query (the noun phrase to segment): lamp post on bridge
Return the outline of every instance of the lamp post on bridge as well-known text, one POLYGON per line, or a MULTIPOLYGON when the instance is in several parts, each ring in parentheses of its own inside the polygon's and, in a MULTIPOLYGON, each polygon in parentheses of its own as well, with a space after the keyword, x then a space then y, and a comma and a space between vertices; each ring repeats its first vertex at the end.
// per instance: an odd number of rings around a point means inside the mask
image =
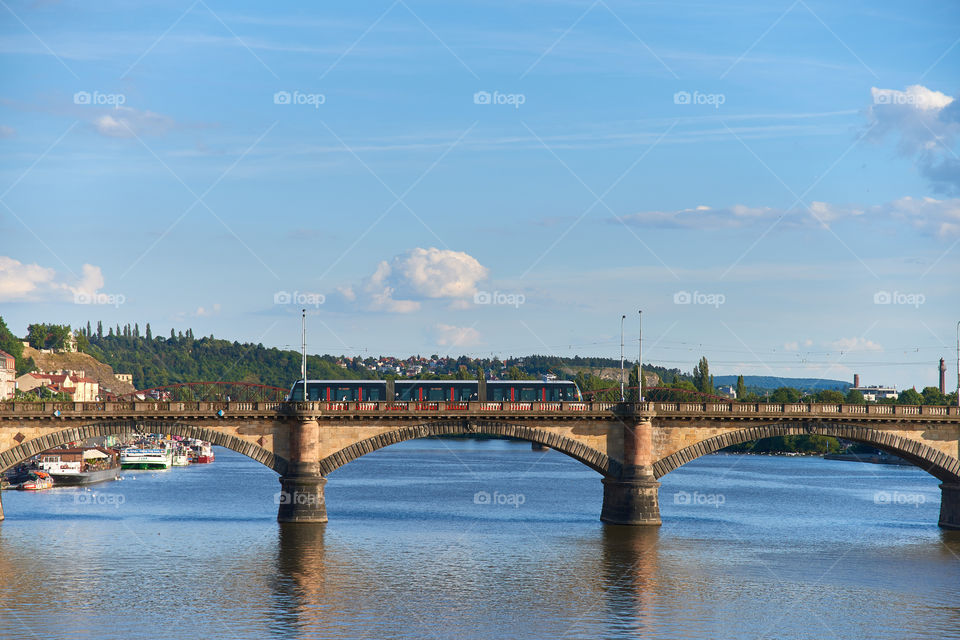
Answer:
POLYGON ((620 400, 621 403, 625 401, 624 388, 624 322, 626 317, 624 313, 621 319, 621 327, 620 358, 621 370, 620 389, 621 393, 620 400))
POLYGON ((640 327, 638 341, 638 391, 637 398, 640 403, 644 402, 643 391, 642 362, 642 310, 638 310, 640 321, 640 327))
POLYGON ((957 407, 960 408, 960 321, 958 321, 957 326, 957 407))

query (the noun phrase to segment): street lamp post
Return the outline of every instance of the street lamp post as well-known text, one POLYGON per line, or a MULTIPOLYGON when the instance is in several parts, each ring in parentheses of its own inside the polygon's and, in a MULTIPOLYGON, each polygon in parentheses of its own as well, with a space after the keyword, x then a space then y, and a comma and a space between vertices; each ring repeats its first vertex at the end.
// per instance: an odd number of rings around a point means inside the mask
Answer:
POLYGON ((960 408, 960 321, 958 321, 957 326, 957 392, 957 407, 960 408))
POLYGON ((638 395, 637 393, 638 402, 644 402, 643 391, 642 362, 642 310, 638 311, 640 322, 640 327, 638 341, 638 395))
POLYGON ((305 402, 308 399, 307 390, 307 371, 306 348, 305 325, 305 308, 302 311, 302 354, 301 371, 303 383, 303 398, 305 402))
POLYGON ((620 401, 624 402, 625 398, 624 393, 624 323, 626 317, 624 313, 621 319, 621 340, 620 345, 621 375, 620 386, 621 394, 620 401))

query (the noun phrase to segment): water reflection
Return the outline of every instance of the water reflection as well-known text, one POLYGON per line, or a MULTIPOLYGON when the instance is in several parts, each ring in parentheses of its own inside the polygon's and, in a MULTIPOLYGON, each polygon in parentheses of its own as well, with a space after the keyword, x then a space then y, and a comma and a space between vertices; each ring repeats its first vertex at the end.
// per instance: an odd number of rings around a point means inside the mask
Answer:
POLYGON ((274 602, 272 628, 280 637, 304 629, 315 629, 322 625, 324 605, 328 598, 327 587, 327 570, 324 538, 327 525, 310 523, 280 523, 278 527, 278 540, 276 558, 276 570, 273 583, 274 602))
POLYGON ((602 532, 603 553, 602 564, 602 576, 604 587, 604 597, 610 625, 607 636, 631 636, 648 637, 656 635, 655 615, 660 578, 658 557, 659 527, 635 527, 604 525, 602 532))
POLYGON ((936 492, 935 482, 915 470, 831 467, 823 461, 709 456, 669 475, 665 491, 716 491, 727 496, 723 508, 665 502, 663 528, 603 526, 598 520, 600 485, 594 474, 559 454, 543 456, 532 473, 529 448, 450 443, 457 455, 429 443, 420 449, 378 452, 346 466, 328 485, 328 525, 276 523, 276 477, 236 454, 218 452, 216 465, 173 473, 141 474, 111 488, 126 497, 123 508, 75 504, 71 491, 7 495, 7 517, 0 529, 0 636, 99 639, 226 637, 238 638, 527 638, 830 637, 900 640, 903 620, 910 620, 910 636, 932 640, 956 635, 960 614, 954 595, 960 576, 960 532, 937 530, 934 500, 904 508, 874 503, 875 491, 893 486, 936 492), (473 498, 477 491, 523 492, 523 505, 480 505, 473 498))

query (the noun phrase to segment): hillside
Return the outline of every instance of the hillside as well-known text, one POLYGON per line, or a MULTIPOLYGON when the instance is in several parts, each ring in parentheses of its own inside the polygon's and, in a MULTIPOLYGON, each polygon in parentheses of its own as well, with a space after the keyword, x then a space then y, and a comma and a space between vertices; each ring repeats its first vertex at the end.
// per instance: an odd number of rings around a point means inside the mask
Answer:
MULTIPOLYGON (((587 374, 608 380, 619 381, 621 375, 621 371, 619 367, 563 367, 562 371, 568 374, 571 378, 580 373, 587 374)), ((652 387, 661 385, 661 378, 649 365, 645 365, 644 370, 644 383, 645 387, 652 387)), ((630 370, 634 367, 627 366, 625 375, 629 375, 630 370)))
MULTIPOLYGON (((744 383, 748 390, 774 390, 781 387, 792 387, 804 392, 815 392, 821 390, 831 390, 846 391, 852 386, 849 381, 809 378, 784 378, 772 376, 744 376, 744 383)), ((714 380, 715 386, 727 385, 736 386, 738 375, 715 375, 714 380)))
POLYGON ((102 363, 90 355, 83 353, 43 353, 30 347, 23 347, 23 358, 33 358, 39 371, 57 371, 65 369, 77 371, 84 371, 86 376, 97 380, 101 386, 108 389, 117 394, 129 393, 135 390, 131 384, 115 379, 114 370, 110 365, 102 363))

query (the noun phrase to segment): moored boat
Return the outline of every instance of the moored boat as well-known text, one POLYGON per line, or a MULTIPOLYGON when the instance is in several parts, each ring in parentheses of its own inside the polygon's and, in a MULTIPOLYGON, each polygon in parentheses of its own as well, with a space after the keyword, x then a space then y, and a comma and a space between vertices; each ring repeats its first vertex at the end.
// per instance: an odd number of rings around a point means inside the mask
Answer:
POLYGON ((190 461, 188 451, 184 446, 177 446, 173 452, 171 462, 173 466, 188 466, 190 461))
POLYGON ((215 458, 211 443, 209 442, 194 439, 189 441, 190 448, 193 453, 192 459, 191 461, 195 463, 213 463, 215 458))
POLYGON ((20 490, 36 491, 48 489, 52 488, 54 484, 54 479, 44 471, 35 470, 27 472, 27 477, 16 487, 20 490))
POLYGON ((154 470, 169 469, 172 465, 173 450, 165 441, 149 445, 140 445, 128 447, 121 450, 120 461, 122 469, 143 469, 154 470))
POLYGON ((43 452, 39 457, 39 468, 51 475, 57 485, 83 485, 117 479, 120 469, 117 453, 113 450, 100 447, 83 447, 79 448, 54 449, 43 452))

